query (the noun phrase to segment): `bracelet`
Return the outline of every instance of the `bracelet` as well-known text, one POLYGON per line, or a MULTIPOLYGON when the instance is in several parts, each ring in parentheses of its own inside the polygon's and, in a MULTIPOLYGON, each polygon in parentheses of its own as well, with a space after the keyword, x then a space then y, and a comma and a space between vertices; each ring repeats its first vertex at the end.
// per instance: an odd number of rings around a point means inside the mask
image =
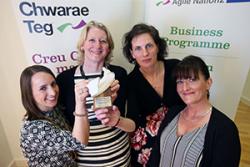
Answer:
POLYGON ((120 116, 118 120, 116 123, 113 127, 115 127, 119 124, 120 120, 120 116))
POLYGON ((78 114, 75 112, 73 112, 73 115, 77 117, 83 117, 87 116, 86 112, 85 114, 78 114))

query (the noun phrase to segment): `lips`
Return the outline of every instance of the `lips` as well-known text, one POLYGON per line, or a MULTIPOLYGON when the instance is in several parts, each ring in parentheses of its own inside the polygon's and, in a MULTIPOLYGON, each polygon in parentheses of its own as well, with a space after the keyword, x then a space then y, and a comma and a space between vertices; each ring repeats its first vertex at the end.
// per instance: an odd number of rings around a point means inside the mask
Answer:
POLYGON ((151 57, 150 59, 146 59, 142 60, 142 62, 147 63, 151 61, 151 57))
POLYGON ((187 96, 192 95, 195 93, 193 92, 186 92, 182 93, 183 96, 187 96))

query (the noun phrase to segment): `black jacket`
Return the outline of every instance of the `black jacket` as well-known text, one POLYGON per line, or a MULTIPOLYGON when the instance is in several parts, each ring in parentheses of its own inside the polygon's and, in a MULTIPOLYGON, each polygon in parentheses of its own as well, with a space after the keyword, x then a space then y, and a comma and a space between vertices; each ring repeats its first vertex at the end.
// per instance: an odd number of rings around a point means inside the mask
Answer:
MULTIPOLYGON (((200 167, 237 167, 239 166, 241 151, 240 140, 238 130, 236 126, 233 121, 220 111, 213 107, 212 112, 210 119, 208 123, 207 131, 205 136, 205 140, 203 152, 203 156, 200 167)), ((160 151, 160 136, 165 127, 169 124, 174 117, 184 108, 179 106, 178 107, 174 107, 170 110, 168 112, 160 127, 158 135, 157 141, 150 157, 148 165, 150 167, 158 167, 161 158, 160 151)))

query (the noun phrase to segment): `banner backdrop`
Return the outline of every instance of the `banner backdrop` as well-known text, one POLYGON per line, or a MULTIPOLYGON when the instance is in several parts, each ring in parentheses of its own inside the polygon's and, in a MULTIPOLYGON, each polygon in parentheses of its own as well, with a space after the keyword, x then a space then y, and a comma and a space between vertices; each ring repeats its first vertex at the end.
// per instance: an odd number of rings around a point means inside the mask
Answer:
POLYGON ((250 5, 249 0, 243 0, 247 3, 243 3, 239 0, 231 1, 233 0, 180 0, 146 0, 145 9, 145 21, 150 24, 154 25, 159 30, 161 34, 166 40, 169 47, 169 58, 182 58, 190 54, 202 57, 208 65, 213 81, 212 87, 210 91, 210 99, 215 106, 232 118, 234 117, 249 68, 250 56, 250 47, 249 43, 250 33, 250 24, 249 20, 250 12, 250 5))
POLYGON ((72 1, 50 0, 24 1, 16 0, 12 0, 13 8, 15 12, 27 59, 29 64, 40 64, 50 67, 56 75, 57 74, 71 67, 77 63, 77 59, 76 44, 82 28, 91 20, 96 20, 105 24, 111 32, 115 43, 114 57, 113 62, 127 68, 128 70, 128 63, 122 55, 121 46, 121 41, 123 34, 129 30, 133 24, 144 21, 155 26, 166 40, 169 46, 169 57, 180 58, 192 54, 202 57, 208 65, 213 79, 213 85, 211 91, 211 100, 214 105, 233 119, 235 113, 249 68, 250 56, 249 38, 250 40, 250 23, 248 18, 250 15, 250 0, 144 0, 139 0, 135 1, 131 0, 76 0, 72 1))
MULTIPOLYGON (((76 46, 81 30, 89 21, 94 20, 104 23, 111 32, 115 44, 114 61, 117 62, 117 59, 123 59, 121 52, 121 39, 123 34, 128 28, 130 26, 129 21, 132 7, 131 0, 102 0, 104 1, 96 0, 76 0, 72 1, 52 0, 44 0, 28 1, 12 0, 13 8, 16 16, 27 58, 29 64, 37 64, 44 65, 51 68, 55 74, 57 74, 71 67, 77 63, 77 57, 76 46)), ((120 61, 121 66, 124 61, 120 61)))

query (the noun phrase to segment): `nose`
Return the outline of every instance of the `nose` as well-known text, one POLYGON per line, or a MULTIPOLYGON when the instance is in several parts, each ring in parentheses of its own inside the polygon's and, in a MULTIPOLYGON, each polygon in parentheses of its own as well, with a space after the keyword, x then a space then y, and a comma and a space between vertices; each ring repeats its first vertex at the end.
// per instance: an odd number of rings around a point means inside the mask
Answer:
POLYGON ((188 81, 184 81, 183 84, 183 89, 184 91, 189 90, 190 86, 189 88, 189 84, 188 81))
POLYGON ((148 55, 148 51, 145 47, 142 51, 144 53, 142 53, 144 57, 148 55))
POLYGON ((57 87, 50 86, 48 90, 49 95, 54 96, 56 95, 58 91, 57 87))
POLYGON ((95 47, 100 48, 101 47, 101 43, 98 39, 95 43, 95 47))

